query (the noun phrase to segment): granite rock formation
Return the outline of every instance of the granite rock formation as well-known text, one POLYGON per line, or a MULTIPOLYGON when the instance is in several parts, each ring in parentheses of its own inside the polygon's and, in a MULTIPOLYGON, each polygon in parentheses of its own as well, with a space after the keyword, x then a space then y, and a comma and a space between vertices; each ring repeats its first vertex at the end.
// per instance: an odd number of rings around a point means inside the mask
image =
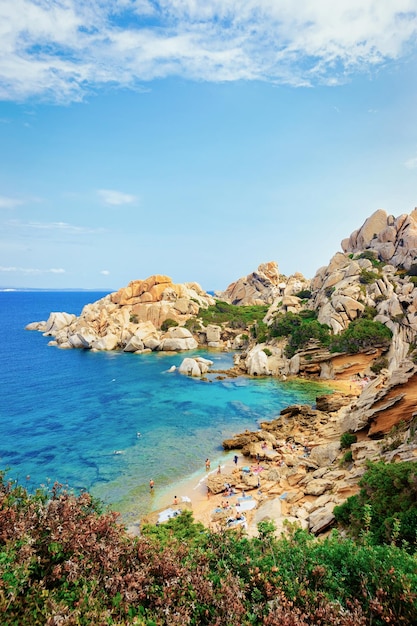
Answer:
POLYGON ((174 284, 168 276, 154 275, 145 280, 133 280, 128 286, 97 301, 85 306, 79 317, 65 313, 51 313, 47 321, 28 325, 26 329, 34 329, 42 331, 44 335, 54 337, 50 344, 65 348, 78 348, 98 350, 123 350, 129 352, 139 352, 152 350, 175 351, 195 349, 199 343, 186 328, 181 327, 189 318, 195 316, 201 308, 205 308, 214 303, 214 299, 196 283, 174 284), (163 323, 172 320, 172 327, 165 331, 161 330, 163 323))

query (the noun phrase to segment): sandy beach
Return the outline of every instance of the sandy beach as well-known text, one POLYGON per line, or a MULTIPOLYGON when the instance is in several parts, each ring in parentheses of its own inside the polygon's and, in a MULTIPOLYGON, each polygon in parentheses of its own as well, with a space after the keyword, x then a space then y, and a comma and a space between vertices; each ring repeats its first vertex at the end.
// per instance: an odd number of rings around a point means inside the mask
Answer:
MULTIPOLYGON (((155 492, 154 511, 142 517, 141 524, 152 523, 157 523, 159 512, 167 508, 178 509, 191 508, 195 521, 199 521, 209 528, 213 528, 212 519, 212 512, 217 507, 221 507, 224 499, 221 494, 208 496, 207 479, 210 474, 217 474, 219 463, 221 468, 221 473, 227 475, 248 464, 248 460, 236 451, 225 455, 219 459, 214 459, 211 464, 210 470, 205 470, 204 462, 200 471, 185 479, 175 483, 159 493, 156 485, 155 492), (239 457, 237 465, 232 461, 235 454, 239 457), (175 497, 179 502, 178 506, 174 504, 175 497), (190 499, 184 502, 182 498, 190 499)), ((231 505, 233 500, 237 500, 237 495, 230 498, 231 505)))
MULTIPOLYGON (((128 529, 133 533, 142 525, 148 523, 153 524, 157 523, 160 512, 167 509, 177 510, 188 509, 192 510, 194 519, 204 524, 208 529, 217 530, 217 523, 212 519, 214 511, 223 507, 226 498, 221 494, 208 494, 207 483, 208 475, 217 474, 219 464, 222 473, 226 476, 236 472, 240 474, 241 468, 251 464, 251 459, 243 456, 240 451, 223 452, 218 458, 212 460, 210 470, 206 471, 203 460, 201 470, 182 480, 174 483, 159 493, 157 484, 154 491, 154 503, 153 510, 128 529), (235 454, 238 458, 236 465, 233 461, 235 454), (174 504, 177 499, 178 504, 174 504)), ((322 383, 336 392, 352 395, 359 395, 361 390, 358 384, 349 379, 330 380, 322 383)), ((246 491, 258 504, 269 498, 257 489, 250 490, 246 487, 246 491)), ((230 507, 230 516, 234 516, 236 512, 236 503, 242 495, 242 490, 238 488, 236 495, 229 498, 230 507)), ((249 525, 254 515, 255 509, 245 513, 249 525)), ((263 462, 267 469, 269 462, 263 462)), ((274 495, 279 498, 279 493, 274 495)))

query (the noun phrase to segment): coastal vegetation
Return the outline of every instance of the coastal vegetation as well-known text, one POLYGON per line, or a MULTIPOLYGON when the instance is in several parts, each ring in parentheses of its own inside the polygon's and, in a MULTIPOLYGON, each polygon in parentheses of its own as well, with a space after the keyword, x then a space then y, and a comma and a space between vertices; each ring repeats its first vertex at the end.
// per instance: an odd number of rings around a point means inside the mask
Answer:
POLYGON ((402 546, 411 553, 415 552, 417 545, 417 462, 392 463, 388 464, 381 462, 374 463, 368 462, 367 470, 359 483, 361 489, 358 494, 349 498, 342 504, 333 510, 337 521, 348 530, 350 535, 357 538, 363 533, 365 519, 371 542, 382 544, 394 542, 402 546))
POLYGON ((234 531, 214 533, 194 521, 189 511, 160 526, 145 526, 140 537, 130 537, 118 522, 117 514, 107 511, 86 492, 76 497, 55 484, 50 491, 38 490, 33 495, 1 473, 0 482, 0 609, 3 625, 75 624, 79 625, 100 624, 151 626, 172 624, 266 626, 296 626, 333 625, 350 626, 417 623, 417 578, 415 537, 402 538, 401 528, 411 524, 411 518, 399 517, 408 505, 415 512, 417 464, 371 465, 363 478, 360 505, 354 507, 355 521, 351 526, 348 514, 343 517, 344 524, 352 536, 344 537, 335 529, 326 538, 317 538, 305 531, 289 526, 285 535, 276 538, 274 522, 265 521, 258 524, 258 537, 249 538, 234 531))
POLYGON ((305 349, 312 340, 333 352, 357 353, 361 350, 376 346, 388 348, 392 335, 391 330, 380 322, 374 321, 371 306, 364 310, 365 315, 351 322, 347 328, 337 335, 332 335, 330 327, 317 321, 317 312, 313 310, 304 310, 299 313, 288 312, 276 315, 266 330, 266 339, 281 338, 287 338, 287 344, 285 350, 286 355, 289 359, 296 353, 305 349))
POLYGON ((237 329, 246 329, 254 324, 262 322, 268 310, 269 305, 235 305, 218 299, 215 304, 211 305, 206 308, 200 308, 198 315, 198 319, 206 326, 210 324, 215 324, 220 325, 227 324, 230 328, 237 329))

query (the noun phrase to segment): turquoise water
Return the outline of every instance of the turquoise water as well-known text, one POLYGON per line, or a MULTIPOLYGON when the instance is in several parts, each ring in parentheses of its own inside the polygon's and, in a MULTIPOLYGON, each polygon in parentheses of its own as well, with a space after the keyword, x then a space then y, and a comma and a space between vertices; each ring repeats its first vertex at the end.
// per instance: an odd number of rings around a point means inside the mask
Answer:
MULTIPOLYGON (((0 442, 0 468, 9 468, 8 475, 31 488, 57 481, 76 491, 87 489, 122 513, 127 523, 152 507, 148 486, 150 477, 162 488, 203 468, 205 458, 222 458, 222 440, 245 429, 256 429, 259 421, 276 417, 282 408, 294 403, 314 404, 316 396, 324 387, 309 383, 280 382, 267 378, 202 381, 166 371, 173 365, 178 366, 184 357, 195 353, 169 355, 158 353, 140 355, 56 349, 47 345, 49 339, 36 332, 25 331, 24 326, 30 322, 46 319, 51 311, 64 311, 79 314, 83 305, 103 297, 103 293, 73 292, 0 292, 0 365, 1 369, 0 442)), ((232 365, 233 354, 199 351, 215 362, 214 368, 223 369, 232 365)))

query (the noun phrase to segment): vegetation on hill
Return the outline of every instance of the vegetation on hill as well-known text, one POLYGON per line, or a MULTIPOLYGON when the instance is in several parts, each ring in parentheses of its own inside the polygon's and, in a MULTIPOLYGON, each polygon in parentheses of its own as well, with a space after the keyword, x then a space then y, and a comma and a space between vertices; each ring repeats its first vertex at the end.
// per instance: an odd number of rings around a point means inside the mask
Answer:
POLYGON ((297 352, 303 350, 311 340, 316 340, 323 346, 329 345, 330 339, 330 330, 328 326, 317 322, 317 313, 312 310, 304 310, 297 314, 290 312, 276 316, 269 327, 269 337, 288 337, 288 342, 286 348, 286 356, 290 358, 297 352))
POLYGON ((417 462, 410 462, 386 464, 382 461, 377 463, 368 462, 368 469, 359 483, 361 489, 359 494, 348 498, 346 502, 334 509, 335 515, 339 523, 347 528, 353 537, 359 537, 363 531, 365 519, 372 541, 379 544, 389 543, 394 540, 413 553, 417 547, 417 462))
POLYGON ((252 325, 263 320, 268 310, 269 305, 234 305, 217 299, 215 304, 210 306, 206 309, 201 308, 199 312, 198 317, 206 327, 209 324, 215 324, 219 325, 226 324, 231 328, 238 329, 245 329, 252 325))
MULTIPOLYGON (((393 532, 390 543, 379 544, 369 524, 357 540, 343 538, 335 531, 325 539, 317 539, 305 531, 290 528, 286 536, 276 539, 272 522, 263 522, 258 526, 259 536, 251 539, 233 532, 215 534, 194 523, 189 511, 163 525, 144 527, 141 537, 131 538, 117 522, 117 514, 102 511, 100 504, 84 493, 77 497, 67 493, 55 484, 50 493, 41 490, 30 496, 22 487, 0 475, 0 610, 2 625, 33 626, 59 624, 81 625, 102 624, 148 626, 173 625, 240 626, 306 626, 323 625, 355 626, 417 623, 417 580, 416 557, 409 543, 406 549, 398 544, 398 534, 393 532)), ((391 489, 384 481, 381 489, 391 489)))
POLYGON ((365 316, 351 322, 349 326, 338 335, 332 335, 330 327, 317 321, 317 311, 305 310, 298 313, 287 312, 276 315, 267 330, 267 338, 282 337, 287 337, 286 355, 290 358, 296 353, 305 349, 312 340, 324 347, 328 347, 331 352, 337 352, 356 353, 363 349, 375 346, 388 347, 392 334, 391 330, 379 322, 373 321, 371 312, 367 310, 365 316))

